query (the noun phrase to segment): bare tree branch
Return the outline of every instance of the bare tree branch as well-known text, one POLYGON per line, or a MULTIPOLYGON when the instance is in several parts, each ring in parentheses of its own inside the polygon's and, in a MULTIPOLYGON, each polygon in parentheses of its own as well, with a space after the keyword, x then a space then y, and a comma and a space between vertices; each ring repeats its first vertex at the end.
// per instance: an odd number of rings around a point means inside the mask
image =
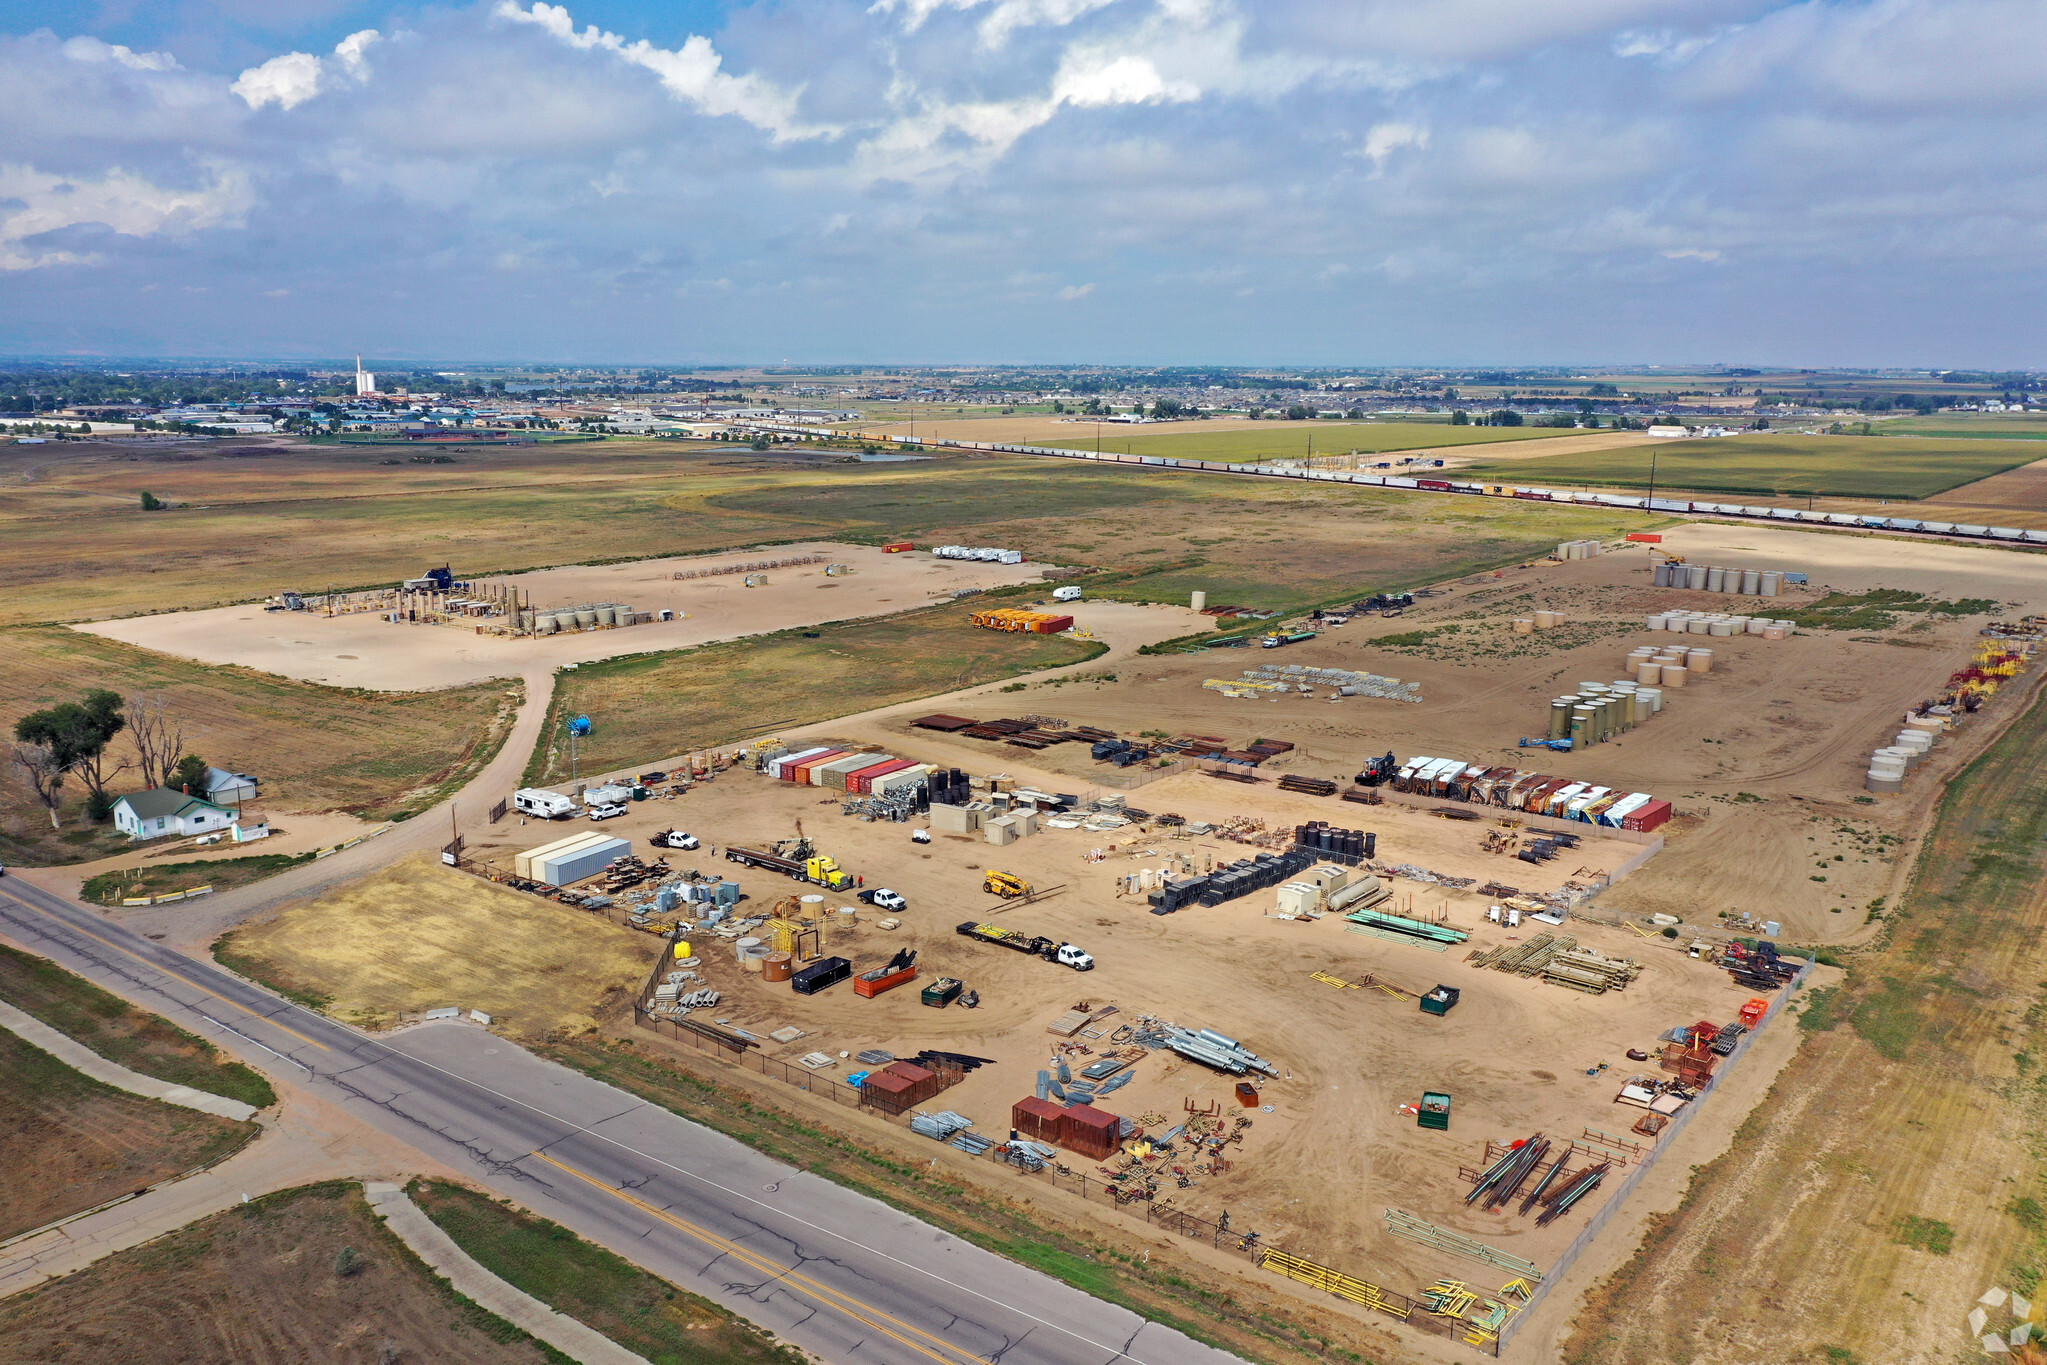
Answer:
POLYGON ((139 768, 145 785, 150 788, 166 787, 184 750, 184 723, 170 712, 167 697, 161 692, 136 694, 127 699, 128 730, 137 751, 139 768))
POLYGON ((30 783, 38 799, 48 809, 53 830, 61 829, 58 812, 61 802, 61 790, 67 770, 52 745, 17 742, 13 747, 13 761, 30 783))

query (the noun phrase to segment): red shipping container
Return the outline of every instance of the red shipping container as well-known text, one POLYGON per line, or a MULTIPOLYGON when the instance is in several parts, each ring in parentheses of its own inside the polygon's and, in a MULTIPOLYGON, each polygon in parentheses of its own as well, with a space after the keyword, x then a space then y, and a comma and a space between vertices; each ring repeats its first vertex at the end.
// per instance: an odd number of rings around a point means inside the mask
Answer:
POLYGON ((1033 623, 1030 629, 1036 633, 1060 633, 1072 628, 1075 620, 1071 615, 1058 615, 1033 623))
POLYGON ((1095 1160, 1101 1160, 1114 1153, 1120 1145, 1120 1120, 1118 1116, 1084 1105, 1067 1107, 1064 1114, 1064 1138, 1060 1145, 1095 1160))
POLYGON ((1058 1145, 1063 1141, 1066 1110, 1054 1102, 1033 1097, 1015 1103, 1012 1108, 1011 1125, 1021 1136, 1034 1140, 1058 1145))
POLYGON ((871 794, 873 780, 915 765, 915 761, 906 759, 892 759, 849 775, 847 791, 858 794, 871 794))
POLYGON ((1631 542, 1654 544, 1660 544, 1663 539, 1660 533, 1628 533, 1626 539, 1631 542))
POLYGON ((1655 800, 1624 816, 1622 822, 1622 829, 1638 832, 1652 832, 1672 817, 1672 807, 1668 800, 1655 800))
POLYGON ((913 551, 914 547, 911 542, 896 542, 882 546, 884 553, 897 553, 913 551))

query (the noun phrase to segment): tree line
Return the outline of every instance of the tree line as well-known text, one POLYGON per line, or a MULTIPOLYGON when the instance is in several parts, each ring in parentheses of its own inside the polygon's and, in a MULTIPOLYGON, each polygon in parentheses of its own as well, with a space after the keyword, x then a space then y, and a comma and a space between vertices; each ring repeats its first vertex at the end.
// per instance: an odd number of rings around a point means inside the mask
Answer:
POLYGON ((95 823, 110 818, 117 798, 108 791, 109 784, 123 772, 138 772, 146 789, 163 787, 201 794, 209 765, 201 758, 185 751, 184 723, 171 709, 164 693, 139 693, 126 698, 109 689, 90 689, 79 698, 26 714, 15 721, 12 761, 49 814, 53 830, 59 828, 64 785, 74 777, 87 789, 86 814, 95 823), (127 734, 134 755, 117 756, 109 752, 116 736, 127 734))

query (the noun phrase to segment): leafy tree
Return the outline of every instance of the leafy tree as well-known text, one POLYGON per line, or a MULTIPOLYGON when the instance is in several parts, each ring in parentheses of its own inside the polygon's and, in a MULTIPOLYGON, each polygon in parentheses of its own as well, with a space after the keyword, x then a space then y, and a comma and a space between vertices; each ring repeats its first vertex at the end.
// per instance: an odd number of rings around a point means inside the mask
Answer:
POLYGON ((1509 427, 1518 427, 1523 425, 1523 418, 1520 413, 1509 409, 1495 410, 1487 416, 1487 424, 1492 426, 1509 427))
POLYGON ((1161 398, 1156 400, 1152 406, 1152 416, 1162 419, 1172 419, 1186 415, 1188 408, 1177 400, 1170 398, 1161 398))
POLYGON ((79 699, 25 715, 15 723, 15 739, 48 747, 65 772, 75 772, 83 779, 96 804, 112 808, 105 791, 108 780, 133 765, 124 758, 109 768, 106 750, 112 739, 126 727, 120 695, 108 689, 93 689, 79 699))
POLYGON ((1450 425, 1457 426, 1463 426, 1470 425, 1470 415, 1467 410, 1457 409, 1451 413, 1450 425))
POLYGON ((152 493, 144 490, 140 495, 140 505, 142 510, 147 511, 163 510, 167 505, 152 493))
POLYGON ((1306 405, 1297 403, 1287 407, 1285 415, 1290 420, 1305 420, 1313 418, 1316 414, 1314 409, 1306 405))
POLYGON ((188 754, 181 758, 172 772, 170 781, 166 784, 174 789, 186 789, 197 795, 203 795, 208 766, 205 760, 196 755, 188 754))

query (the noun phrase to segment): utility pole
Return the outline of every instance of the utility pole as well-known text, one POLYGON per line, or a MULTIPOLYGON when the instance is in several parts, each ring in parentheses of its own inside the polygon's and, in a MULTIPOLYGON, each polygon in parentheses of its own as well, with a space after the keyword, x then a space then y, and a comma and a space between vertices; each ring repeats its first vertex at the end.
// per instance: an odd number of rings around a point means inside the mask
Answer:
POLYGON ((1653 513, 1653 509, 1657 466, 1658 448, 1652 444, 1652 465, 1649 486, 1647 510, 1653 513))

